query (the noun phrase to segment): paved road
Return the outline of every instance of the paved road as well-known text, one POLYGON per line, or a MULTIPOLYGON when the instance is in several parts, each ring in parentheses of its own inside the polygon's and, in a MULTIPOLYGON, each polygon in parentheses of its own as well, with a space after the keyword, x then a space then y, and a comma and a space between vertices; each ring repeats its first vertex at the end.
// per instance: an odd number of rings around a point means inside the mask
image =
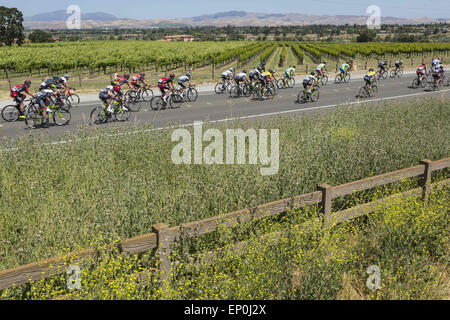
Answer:
MULTIPOLYGON (((309 112, 316 110, 328 110, 343 104, 357 104, 369 101, 377 101, 389 99, 404 99, 428 95, 450 95, 449 87, 445 87, 437 92, 431 92, 426 89, 414 89, 410 87, 414 76, 409 75, 399 79, 392 79, 382 80, 379 85, 379 93, 376 98, 368 99, 360 99, 356 97, 363 83, 362 79, 354 79, 351 83, 338 85, 331 82, 320 89, 320 101, 313 103, 297 104, 296 98, 301 85, 298 83, 295 88, 291 89, 280 90, 278 96, 274 100, 260 101, 254 101, 250 98, 231 99, 228 95, 217 95, 211 91, 200 92, 198 101, 194 103, 185 103, 180 109, 169 109, 156 112, 151 110, 148 106, 144 106, 139 113, 132 113, 130 120, 126 123, 116 124, 122 126, 128 126, 136 124, 151 124, 157 128, 175 124, 182 125, 188 125, 196 121, 226 121, 233 118, 244 118, 267 117, 279 114, 293 114, 309 112)), ((94 125, 89 123, 90 112, 96 106, 96 102, 86 102, 80 106, 71 110, 72 120, 69 125, 62 127, 52 127, 45 129, 28 129, 23 122, 10 123, 0 122, 1 136, 14 137, 31 133, 43 133, 51 135, 61 135, 68 131, 77 131, 82 124, 89 129, 110 127, 114 124, 94 125)))

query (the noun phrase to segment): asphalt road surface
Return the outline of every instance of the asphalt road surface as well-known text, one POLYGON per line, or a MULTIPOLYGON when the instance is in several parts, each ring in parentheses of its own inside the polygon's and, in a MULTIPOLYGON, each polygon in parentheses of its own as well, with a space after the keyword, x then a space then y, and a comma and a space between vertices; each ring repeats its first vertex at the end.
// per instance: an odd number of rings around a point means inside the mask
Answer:
MULTIPOLYGON (((161 128, 170 125, 189 125, 196 121, 228 121, 235 118, 254 118, 275 116, 281 114, 298 114, 320 110, 329 110, 347 104, 356 104, 377 101, 400 99, 409 99, 417 97, 443 95, 449 97, 450 87, 444 87, 437 91, 429 91, 428 86, 424 89, 412 89, 411 86, 414 76, 405 76, 401 78, 381 80, 379 84, 379 92, 375 98, 363 99, 357 97, 359 90, 363 85, 363 79, 352 80, 349 84, 335 84, 332 78, 327 85, 320 88, 320 100, 314 103, 310 102, 302 104, 296 102, 298 92, 303 88, 299 80, 294 89, 280 89, 278 94, 273 100, 255 101, 251 98, 230 98, 229 94, 217 95, 213 92, 200 92, 197 102, 185 102, 181 108, 154 111, 147 105, 143 105, 140 112, 131 114, 129 121, 117 125, 128 126, 138 124, 151 124, 156 128, 161 128)), ((0 124, 1 137, 10 137, 15 138, 21 135, 27 135, 31 133, 42 133, 54 136, 63 135, 66 131, 75 132, 83 125, 89 129, 110 127, 113 123, 98 125, 90 124, 90 113, 100 103, 96 102, 82 102, 79 107, 71 109, 72 120, 69 124, 61 127, 53 126, 46 128, 28 129, 23 121, 12 123, 5 123, 2 118, 0 124)))

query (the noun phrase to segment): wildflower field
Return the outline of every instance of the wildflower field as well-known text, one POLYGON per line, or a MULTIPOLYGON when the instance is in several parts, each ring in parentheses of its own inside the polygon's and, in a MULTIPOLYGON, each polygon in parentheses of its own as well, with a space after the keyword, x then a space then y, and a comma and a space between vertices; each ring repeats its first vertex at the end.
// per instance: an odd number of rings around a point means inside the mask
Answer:
MULTIPOLYGON (((172 226, 314 191, 320 183, 336 185, 416 165, 423 159, 437 160, 450 156, 450 103, 447 98, 439 97, 339 108, 335 111, 305 114, 300 117, 286 117, 257 121, 237 121, 224 124, 206 124, 204 128, 280 129, 280 169, 278 175, 265 177, 260 174, 260 167, 248 165, 218 166, 174 165, 171 160, 171 151, 175 143, 171 142, 172 129, 141 132, 146 126, 131 128, 137 133, 125 134, 131 130, 116 128, 107 131, 90 132, 84 131, 60 138, 70 143, 57 144, 49 137, 24 137, 14 141, 3 139, 0 157, 0 270, 6 269, 76 250, 96 246, 103 247, 114 240, 130 238, 151 232, 152 225, 162 222, 172 226)), ((237 230, 220 232, 212 238, 202 238, 180 245, 178 260, 184 261, 187 251, 193 253, 249 238, 243 257, 226 251, 213 267, 183 263, 174 272, 173 284, 163 289, 157 275, 151 273, 146 286, 139 286, 133 276, 153 264, 154 257, 150 254, 113 258, 108 252, 83 274, 83 289, 77 292, 80 298, 119 299, 183 299, 187 298, 214 299, 248 299, 425 298, 444 298, 443 285, 448 285, 448 189, 434 194, 427 207, 414 199, 363 220, 341 226, 328 234, 321 234, 318 226, 305 233, 288 232, 292 226, 317 215, 316 208, 287 215, 286 221, 270 220, 237 230), (390 288, 373 294, 365 288, 365 267, 379 265, 390 288), (255 235, 284 229, 290 237, 274 244, 264 242, 255 235)), ((53 298, 67 293, 65 276, 1 292, 3 298, 53 298)), ((380 197, 394 190, 380 190, 360 197, 380 197)), ((340 210, 348 204, 336 202, 334 210, 340 210)), ((448 178, 448 170, 433 179, 448 178)), ((357 197, 345 201, 358 202, 357 197)))

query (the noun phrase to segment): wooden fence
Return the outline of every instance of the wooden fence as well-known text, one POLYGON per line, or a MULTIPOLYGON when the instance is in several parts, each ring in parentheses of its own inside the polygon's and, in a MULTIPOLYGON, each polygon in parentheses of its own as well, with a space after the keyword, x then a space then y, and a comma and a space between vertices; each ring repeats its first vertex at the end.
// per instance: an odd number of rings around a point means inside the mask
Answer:
MULTIPOLYGON (((432 189, 450 184, 450 178, 431 185, 431 173, 450 167, 450 157, 438 161, 422 160, 420 165, 333 187, 327 184, 318 186, 318 191, 261 205, 256 207, 242 210, 173 227, 163 224, 154 225, 151 233, 141 236, 125 240, 121 244, 122 253, 133 254, 153 249, 158 252, 161 260, 159 266, 164 271, 169 271, 171 266, 170 255, 170 245, 182 238, 191 238, 210 233, 215 231, 220 227, 230 228, 240 224, 283 213, 289 210, 302 208, 315 205, 320 205, 320 219, 328 229, 334 225, 360 217, 397 203, 406 197, 413 196, 422 197, 426 202, 432 189), (332 201, 340 197, 401 181, 419 176, 419 187, 412 190, 394 195, 369 203, 357 206, 340 212, 332 213, 332 201)), ((69 261, 73 264, 80 263, 90 257, 95 256, 96 250, 91 248, 61 256, 59 256, 33 263, 6 270, 0 271, 0 290, 47 278, 65 272, 66 262, 69 261)))

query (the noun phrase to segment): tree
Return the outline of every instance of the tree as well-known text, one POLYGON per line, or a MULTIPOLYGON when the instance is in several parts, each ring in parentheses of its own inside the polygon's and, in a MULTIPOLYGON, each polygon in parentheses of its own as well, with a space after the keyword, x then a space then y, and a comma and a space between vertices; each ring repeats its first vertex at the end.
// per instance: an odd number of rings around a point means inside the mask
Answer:
POLYGON ((15 43, 22 45, 25 38, 24 34, 23 19, 23 14, 18 9, 14 8, 8 8, 0 5, 0 43, 4 43, 9 46, 15 43))
POLYGON ((28 39, 33 43, 40 43, 53 42, 53 40, 51 34, 41 30, 34 30, 28 37, 28 39))
POLYGON ((372 42, 375 38, 377 34, 377 31, 368 29, 369 28, 364 28, 359 34, 359 35, 356 40, 358 41, 356 42, 372 42))

